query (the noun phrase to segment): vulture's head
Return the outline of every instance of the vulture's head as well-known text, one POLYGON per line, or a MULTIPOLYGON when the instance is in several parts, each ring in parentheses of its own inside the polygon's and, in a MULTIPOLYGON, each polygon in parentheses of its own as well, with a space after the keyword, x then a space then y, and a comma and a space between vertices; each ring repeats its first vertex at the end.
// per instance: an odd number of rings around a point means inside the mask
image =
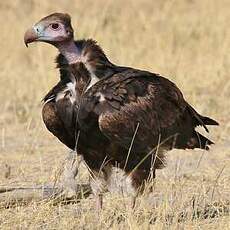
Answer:
POLYGON ((24 36, 24 41, 27 47, 29 43, 31 43, 37 41, 47 42, 56 46, 60 43, 73 39, 73 29, 71 25, 71 19, 69 15, 68 14, 58 13, 54 13, 44 18, 43 18, 38 22, 31 28, 27 30, 24 36))

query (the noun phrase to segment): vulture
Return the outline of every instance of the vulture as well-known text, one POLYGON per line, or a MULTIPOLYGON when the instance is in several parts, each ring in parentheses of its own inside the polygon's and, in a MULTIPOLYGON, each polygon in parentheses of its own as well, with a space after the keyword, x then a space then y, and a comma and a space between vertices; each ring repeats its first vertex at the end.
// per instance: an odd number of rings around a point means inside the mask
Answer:
POLYGON ((198 148, 206 150, 213 142, 195 130, 198 125, 208 132, 208 125, 219 125, 216 121, 206 116, 200 115, 184 98, 182 93, 174 83, 159 74, 128 67, 118 66, 110 62, 100 46, 93 39, 75 41, 70 15, 61 13, 54 13, 38 21, 34 26, 26 31, 24 41, 26 45, 38 41, 48 43, 56 47, 60 52, 56 59, 60 74, 60 81, 48 93, 44 98, 42 114, 44 122, 48 130, 64 144, 82 156, 92 176, 91 185, 93 191, 101 207, 102 203, 102 193, 106 191, 115 192, 121 189, 130 197, 134 197, 143 192, 149 181, 155 179, 155 170, 165 167, 165 152, 174 149, 193 149, 198 148))

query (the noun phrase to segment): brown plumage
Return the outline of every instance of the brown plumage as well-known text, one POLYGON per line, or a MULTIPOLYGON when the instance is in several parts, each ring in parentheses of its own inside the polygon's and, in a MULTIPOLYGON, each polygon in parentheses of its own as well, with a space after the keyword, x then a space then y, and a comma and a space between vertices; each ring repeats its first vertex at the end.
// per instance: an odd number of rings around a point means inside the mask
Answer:
MULTIPOLYGON (((155 176, 155 170, 161 168, 165 165, 164 152, 173 148, 182 149, 190 149, 199 148, 207 150, 209 145, 214 143, 194 130, 198 126, 202 126, 208 132, 207 125, 219 125, 213 119, 199 115, 185 100, 181 92, 175 84, 160 75, 127 67, 116 66, 110 62, 100 47, 92 40, 74 41, 72 36, 63 39, 61 43, 49 35, 49 42, 43 36, 42 40, 55 45, 61 52, 57 58, 58 67, 60 71, 61 80, 47 95, 44 99, 43 118, 48 129, 61 141, 71 149, 76 149, 78 154, 82 155, 94 178, 92 184, 94 192, 98 194, 104 190, 104 184, 110 192, 115 190, 112 182, 114 168, 118 170, 128 188, 128 193, 135 194, 143 190, 146 181, 155 176)), ((52 14, 39 22, 37 27, 41 28, 44 24, 53 23, 58 20, 59 15, 55 14, 56 20, 52 14)), ((25 42, 30 41, 31 30, 25 35, 25 42)), ((62 28, 72 28, 70 22, 62 28)), ((46 34, 45 28, 42 33, 46 34)))

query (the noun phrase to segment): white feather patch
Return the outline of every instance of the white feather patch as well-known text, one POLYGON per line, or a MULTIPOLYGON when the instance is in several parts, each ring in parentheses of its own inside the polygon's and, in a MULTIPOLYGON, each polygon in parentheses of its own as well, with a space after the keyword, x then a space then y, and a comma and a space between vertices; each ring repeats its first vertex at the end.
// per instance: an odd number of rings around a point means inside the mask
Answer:
POLYGON ((86 91, 99 81, 99 79, 94 73, 91 67, 89 67, 91 66, 85 63, 85 65, 90 74, 91 78, 91 80, 89 84, 86 89, 86 91))
POLYGON ((93 172, 93 173, 95 177, 91 179, 91 187, 93 191, 94 194, 99 194, 108 191, 112 193, 126 195, 136 195, 136 190, 132 184, 132 178, 125 173, 125 171, 117 167, 113 167, 108 165, 104 167, 103 171, 105 172, 106 176, 107 177, 105 177, 103 172, 99 173, 97 172, 93 172))
POLYGON ((99 102, 101 102, 105 101, 105 96, 101 93, 97 93, 96 96, 99 97, 99 102))
POLYGON ((61 99, 62 99, 68 95, 68 97, 70 100, 72 104, 76 101, 76 94, 75 83, 71 82, 70 82, 66 84, 66 88, 62 91, 57 94, 55 100, 57 101, 61 99))
POLYGON ((111 173, 108 179, 108 190, 112 193, 127 195, 133 195, 136 193, 136 189, 133 186, 131 177, 126 174, 125 171, 117 167, 112 167, 111 173))
POLYGON ((90 74, 91 80, 85 91, 86 91, 90 88, 100 80, 95 74, 94 71, 95 71, 92 67, 88 62, 88 55, 84 56, 81 56, 80 60, 83 62, 86 68, 90 74))

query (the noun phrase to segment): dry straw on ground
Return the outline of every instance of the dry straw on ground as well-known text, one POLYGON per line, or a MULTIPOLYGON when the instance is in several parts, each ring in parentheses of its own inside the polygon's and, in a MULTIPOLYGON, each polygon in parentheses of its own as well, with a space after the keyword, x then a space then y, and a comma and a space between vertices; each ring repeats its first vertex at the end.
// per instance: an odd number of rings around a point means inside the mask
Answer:
MULTIPOLYGON (((0 2, 1 31, 0 56, 1 67, 0 78, 0 186, 35 186, 52 181, 59 166, 68 150, 47 132, 41 120, 41 99, 45 94, 58 80, 57 71, 54 67, 53 61, 56 51, 50 46, 43 44, 35 45, 28 50, 23 45, 23 33, 31 24, 47 14, 57 11, 70 13, 73 18, 73 24, 78 38, 87 38, 92 37, 98 41, 111 60, 122 65, 132 66, 160 73, 168 77, 178 85, 189 102, 200 112, 218 120, 222 126, 210 129, 208 136, 216 142, 209 152, 197 151, 173 151, 168 154, 168 165, 165 169, 158 171, 154 196, 156 207, 152 207, 147 197, 141 197, 138 201, 138 207, 133 211, 128 208, 124 198, 110 194, 106 195, 104 208, 98 221, 95 211, 93 199, 87 198, 76 204, 64 205, 56 205, 34 202, 26 206, 18 206, 6 209, 0 209, 0 229, 73 229, 77 227, 84 229, 186 229, 229 229, 230 225, 229 211, 230 189, 230 80, 230 32, 229 28, 230 14, 230 0, 182 0, 178 1, 172 0, 151 1, 143 0, 114 1, 108 0, 67 1, 63 0, 37 1, 10 0, 0 2)), ((82 165, 78 179, 78 183, 87 183, 88 177, 87 171, 82 165)))

